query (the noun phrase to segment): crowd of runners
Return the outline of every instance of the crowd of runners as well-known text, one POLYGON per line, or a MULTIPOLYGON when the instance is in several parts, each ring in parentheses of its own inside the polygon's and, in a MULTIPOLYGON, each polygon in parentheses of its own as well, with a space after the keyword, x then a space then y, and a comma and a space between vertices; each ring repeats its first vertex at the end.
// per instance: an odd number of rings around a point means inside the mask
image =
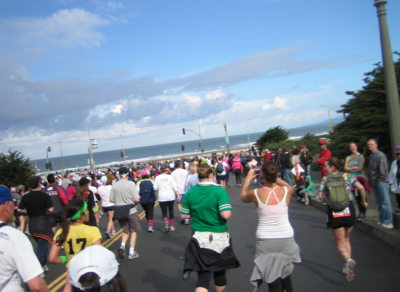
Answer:
POLYGON ((212 275, 216 291, 226 291, 227 280, 225 270, 240 267, 231 245, 231 240, 226 223, 233 213, 226 188, 235 186, 242 187, 242 178, 245 177, 241 194, 242 203, 254 203, 259 217, 254 270, 250 280, 258 288, 264 282, 268 284, 270 291, 292 291, 291 275, 293 264, 301 262, 300 249, 294 239, 294 231, 289 221, 288 210, 292 194, 297 194, 298 201, 308 205, 311 197, 318 197, 327 206, 327 228, 331 228, 338 250, 344 260, 343 273, 349 281, 354 279, 355 260, 351 256, 350 235, 356 220, 365 220, 368 203, 366 194, 373 191, 379 210, 379 223, 383 228, 393 229, 389 190, 389 186, 400 204, 400 145, 395 148, 396 158, 389 172, 386 155, 378 149, 377 140, 370 139, 367 146, 370 151, 368 180, 364 173, 365 157, 357 151, 356 142, 349 143, 350 155, 342 160, 332 157, 325 140, 319 141, 321 151, 316 162, 320 167, 322 179, 318 191, 312 180, 310 166, 315 162, 305 146, 289 150, 285 148, 259 150, 249 147, 248 151, 167 161, 156 163, 142 163, 93 171, 72 172, 31 177, 28 186, 9 187, 0 186, 0 238, 2 255, 6 250, 9 258, 0 257, 0 291, 21 291, 21 279, 34 291, 48 291, 45 282, 41 280, 49 269, 47 262, 66 265, 68 271, 64 291, 127 291, 114 254, 101 246, 102 236, 98 227, 100 220, 105 217, 107 221, 106 239, 116 235, 115 220, 123 231, 120 246, 117 252, 119 258, 131 260, 140 257, 135 247, 141 229, 138 206, 144 209, 148 232, 153 233, 155 206, 160 205, 164 233, 174 232, 179 225, 191 225, 192 236, 185 253, 183 278, 187 279, 192 271, 199 273, 195 292, 208 291, 212 275), (249 184, 259 177, 263 178, 261 188, 250 190, 249 184), (35 256, 29 239, 31 235, 38 245, 35 256), (176 224, 174 208, 175 203, 179 212, 176 224), (22 257, 29 260, 30 265, 22 264, 22 257), (23 254, 14 252, 13 249, 27 251, 23 254), (353 201, 357 202, 358 216, 353 201), (229 180, 235 176, 235 184, 229 180), (3 244, 6 238, 8 245, 3 244))

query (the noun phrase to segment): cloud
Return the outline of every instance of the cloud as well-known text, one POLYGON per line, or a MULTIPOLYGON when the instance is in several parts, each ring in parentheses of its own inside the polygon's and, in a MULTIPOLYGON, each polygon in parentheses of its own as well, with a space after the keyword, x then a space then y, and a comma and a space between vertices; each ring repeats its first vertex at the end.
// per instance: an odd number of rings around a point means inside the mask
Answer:
POLYGON ((273 104, 275 108, 282 109, 284 110, 287 109, 286 102, 289 100, 286 98, 281 98, 278 96, 274 98, 274 104, 273 104))
POLYGON ((99 46, 106 39, 99 29, 110 24, 109 20, 103 18, 97 14, 93 13, 77 8, 59 10, 48 17, 42 19, 28 18, 24 18, 4 19, 0 21, 0 25, 3 29, 3 40, 23 43, 24 46, 31 47, 37 47, 41 48, 49 46, 73 48, 80 46, 86 47, 99 46))
POLYGON ((268 110, 272 108, 273 107, 269 104, 263 104, 262 107, 263 110, 268 110))

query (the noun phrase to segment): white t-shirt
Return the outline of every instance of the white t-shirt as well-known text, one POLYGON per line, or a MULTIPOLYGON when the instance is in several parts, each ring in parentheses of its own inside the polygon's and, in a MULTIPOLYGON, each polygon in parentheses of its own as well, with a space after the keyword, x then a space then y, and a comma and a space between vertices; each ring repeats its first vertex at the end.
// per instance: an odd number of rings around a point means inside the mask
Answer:
POLYGON ((92 191, 94 199, 95 202, 99 201, 98 200, 96 196, 94 195, 99 192, 98 191, 98 190, 97 188, 93 186, 89 186, 89 190, 92 191))
POLYGON ((169 201, 174 201, 176 197, 174 192, 178 190, 178 188, 175 179, 170 175, 166 174, 162 174, 158 176, 155 179, 153 186, 154 190, 158 190, 158 201, 162 202, 169 201))
POLYGON ((98 188, 99 195, 100 195, 102 199, 101 202, 103 207, 108 207, 115 206, 115 204, 110 202, 110 195, 112 187, 111 185, 105 185, 98 188))
POLYGON ((177 186, 179 194, 185 194, 185 187, 187 179, 188 175, 189 177, 189 173, 187 170, 180 168, 176 169, 172 172, 172 177, 175 179, 177 186))
POLYGON ((215 168, 217 176, 222 176, 226 175, 226 171, 227 165, 225 162, 221 162, 223 166, 224 171, 222 173, 218 173, 217 168, 219 162, 215 164, 215 168))
POLYGON ((0 291, 5 292, 21 292, 25 290, 21 286, 21 277, 23 282, 27 282, 44 272, 33 250, 31 243, 23 233, 16 229, 9 226, 5 226, 0 229, 0 291))
POLYGON ((187 170, 189 167, 189 163, 185 161, 184 162, 184 168, 187 170))

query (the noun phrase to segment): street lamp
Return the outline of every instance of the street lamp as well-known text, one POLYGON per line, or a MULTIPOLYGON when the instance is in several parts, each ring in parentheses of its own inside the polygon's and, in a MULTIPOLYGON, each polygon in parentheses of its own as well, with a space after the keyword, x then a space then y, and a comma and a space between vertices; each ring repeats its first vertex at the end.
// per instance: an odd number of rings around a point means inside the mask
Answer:
POLYGON ((119 135, 121 138, 122 148, 122 152, 124 160, 124 166, 125 164, 125 156, 123 142, 123 133, 126 131, 122 131, 120 135, 119 135))
POLYGON ((199 117, 195 115, 190 116, 192 117, 196 117, 198 121, 199 134, 200 140, 200 146, 202 150, 203 153, 204 151, 202 143, 201 132, 200 130, 199 117))
POLYGON ((93 162, 92 147, 92 143, 90 135, 90 128, 95 125, 99 124, 103 124, 103 121, 99 122, 98 122, 88 127, 89 141, 89 161, 90 169, 93 170, 93 162))
POLYGON ((323 107, 327 107, 328 108, 328 112, 329 122, 330 131, 332 131, 332 125, 330 115, 330 111, 331 111, 329 106, 323 105, 320 106, 323 107))
POLYGON ((385 86, 388 115, 391 144, 391 149, 400 144, 400 107, 398 91, 391 47, 389 33, 386 16, 386 10, 385 6, 387 2, 386 0, 375 0, 374 5, 377 9, 379 22, 382 57, 383 61, 383 69, 385 81, 385 86))
POLYGON ((247 119, 246 121, 246 125, 248 140, 248 146, 250 147, 249 133, 248 128, 248 121, 253 120, 251 119, 247 119))
POLYGON ((57 141, 60 145, 61 161, 62 163, 62 169, 64 173, 64 171, 63 156, 62 155, 62 146, 60 141, 57 141))

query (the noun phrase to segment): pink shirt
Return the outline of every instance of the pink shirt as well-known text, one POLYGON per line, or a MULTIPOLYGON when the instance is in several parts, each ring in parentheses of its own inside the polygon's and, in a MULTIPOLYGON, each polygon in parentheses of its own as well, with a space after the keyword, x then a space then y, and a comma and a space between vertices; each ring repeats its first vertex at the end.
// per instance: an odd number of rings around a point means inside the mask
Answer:
POLYGON ((75 192, 75 187, 71 185, 72 186, 68 186, 66 190, 69 202, 70 201, 73 199, 75 192))

